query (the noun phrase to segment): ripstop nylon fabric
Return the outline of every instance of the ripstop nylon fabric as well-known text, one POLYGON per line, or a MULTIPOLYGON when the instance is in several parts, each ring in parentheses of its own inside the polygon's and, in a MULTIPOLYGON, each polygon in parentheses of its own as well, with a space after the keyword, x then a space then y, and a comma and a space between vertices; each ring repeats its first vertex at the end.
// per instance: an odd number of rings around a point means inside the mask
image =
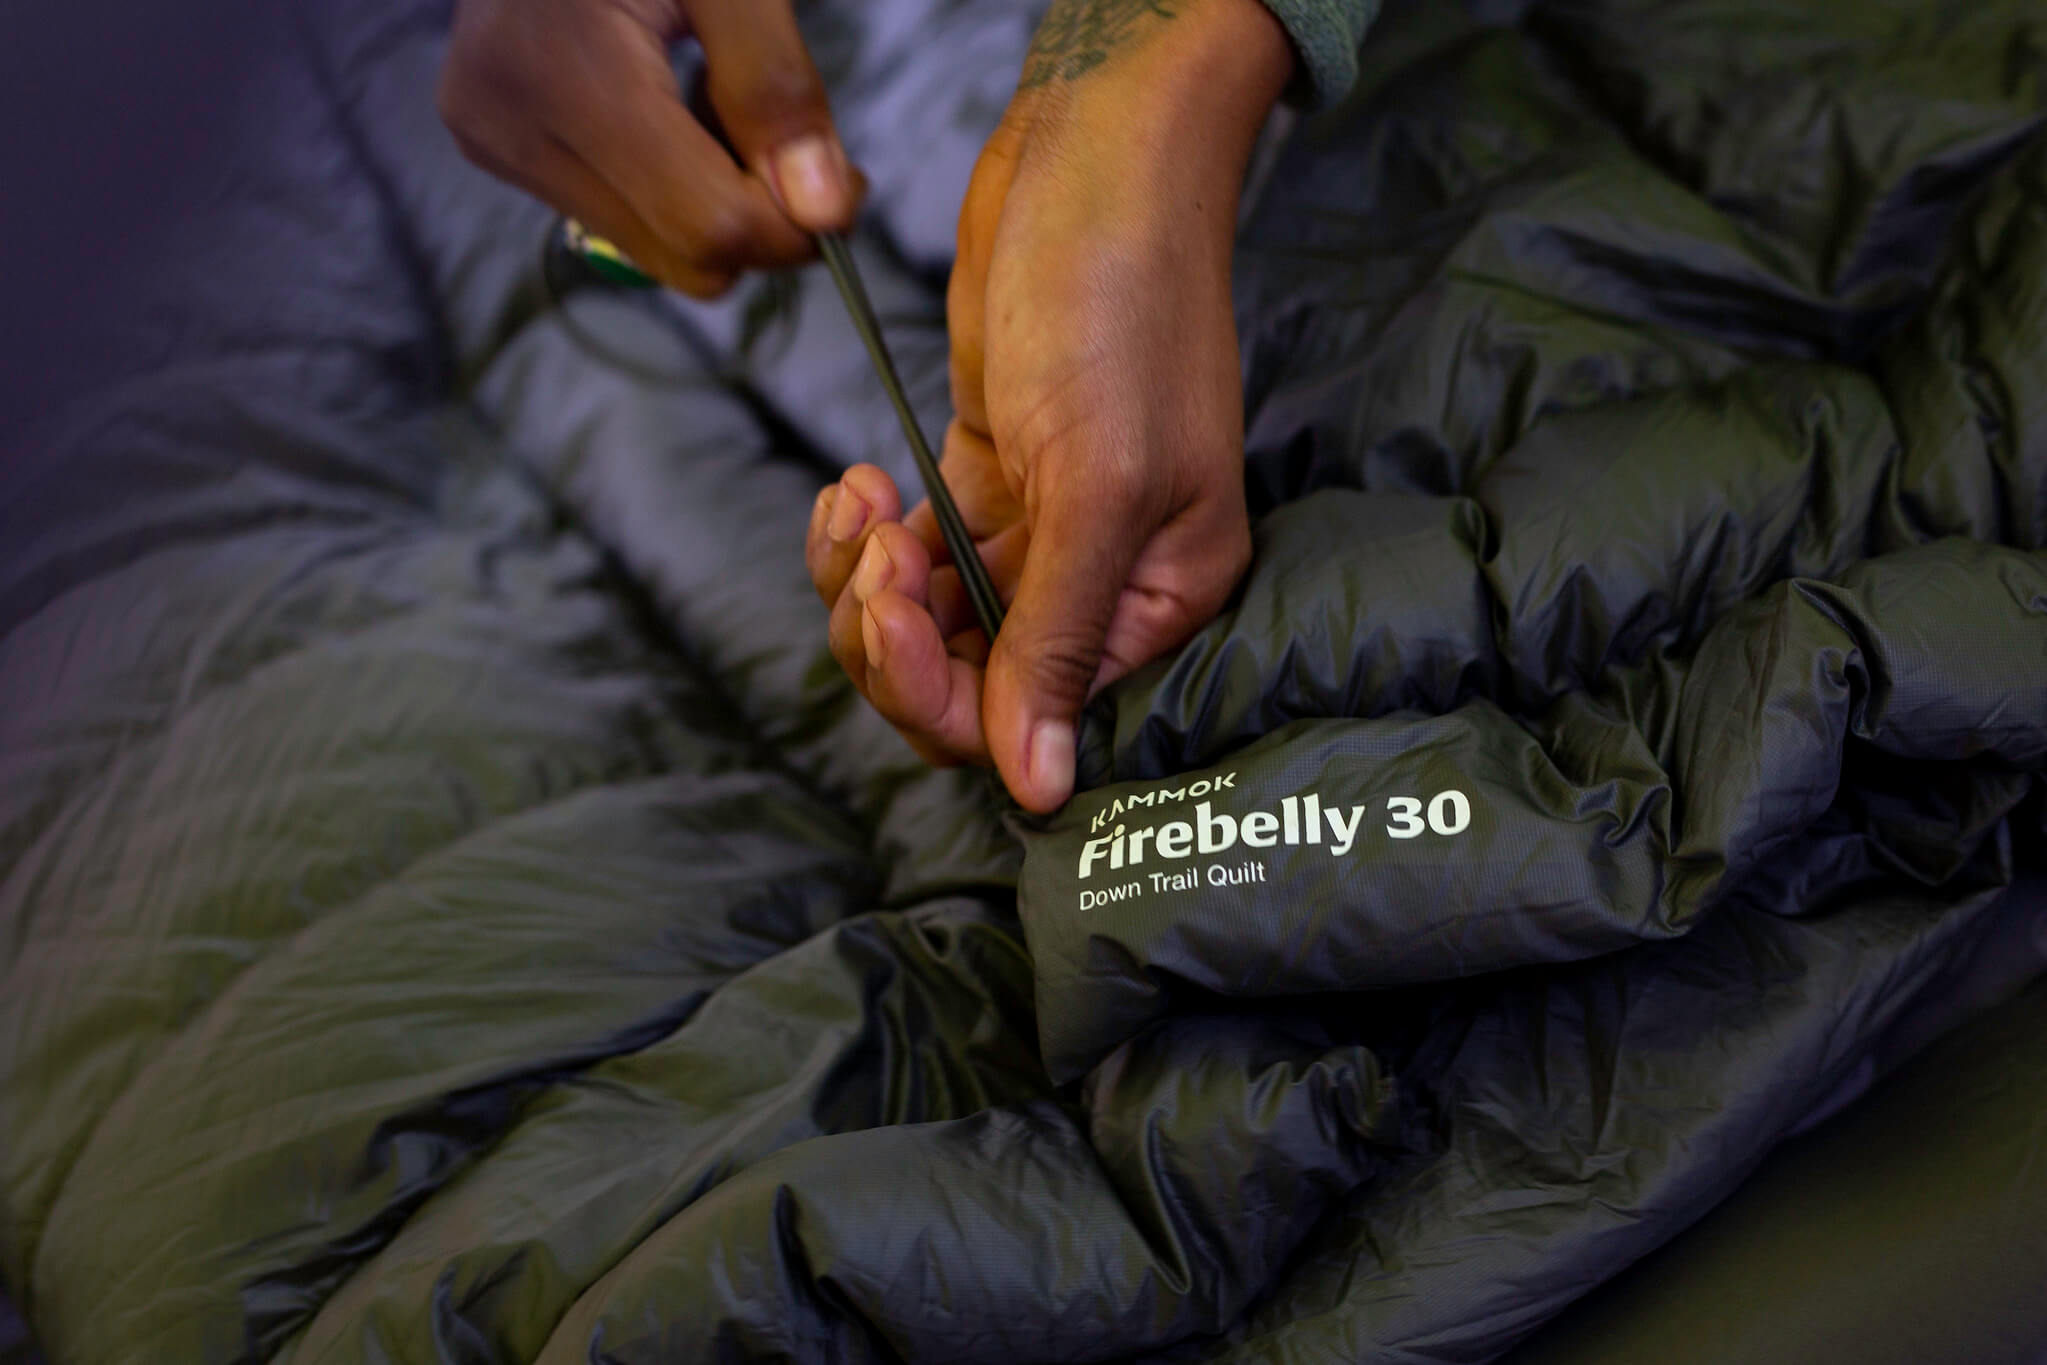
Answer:
MULTIPOLYGON (((460 164, 431 108, 445 7, 383 0, 314 17, 231 94, 251 112, 206 219, 167 227, 166 267, 133 309, 138 345, 89 404, 0 473, 0 1270, 54 1361, 1488 1360, 1693 1223, 1945 1000, 1981 954, 2029 940, 2047 728, 2047 52, 2031 1, 1796 0, 1763 17, 1725 0, 1389 5, 1350 100, 1293 137, 1245 231, 1237 268, 1257 557, 1239 598, 1189 646, 1099 698, 1082 729, 1085 793, 1054 819, 1011 825, 982 774, 924 770, 838 676, 797 548, 811 497, 848 460, 906 464, 892 417, 821 271, 755 283, 714 307, 539 292, 544 212, 460 164), (1234 827, 1314 791, 1329 842, 1262 849, 1262 879, 1081 906, 1079 864, 1104 806, 1232 773, 1202 798, 1234 827)), ((1014 75, 1030 12, 985 0, 822 7, 815 39, 876 211, 856 247, 928 430, 944 419, 943 265, 964 174, 1014 75)))

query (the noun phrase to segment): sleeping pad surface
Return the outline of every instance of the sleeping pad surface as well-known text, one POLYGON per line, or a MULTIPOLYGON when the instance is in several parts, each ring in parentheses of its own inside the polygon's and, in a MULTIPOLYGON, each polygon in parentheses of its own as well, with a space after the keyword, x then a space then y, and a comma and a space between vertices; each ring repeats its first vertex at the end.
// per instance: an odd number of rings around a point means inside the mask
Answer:
MULTIPOLYGON (((1104 693, 1083 720, 1080 795, 1051 818, 1018 818, 983 773, 925 770, 838 675, 799 549, 815 491, 853 459, 909 473, 887 404, 821 271, 754 281, 717 305, 543 288, 545 211, 462 165, 432 110, 446 6, 372 0, 225 29, 261 58, 207 70, 233 142, 164 222, 93 390, 15 446, 0 491, 0 1274, 52 1361, 1488 1361, 1706 1215, 1772 1150, 1954 1021, 1990 961, 2015 988, 2038 969, 2047 719, 2047 35, 2034 0, 1794 0, 1762 11, 1717 0, 1390 4, 1350 101, 1291 134, 1244 226, 1236 273, 1257 557, 1237 599, 1187 647, 1104 693)), ((857 250, 928 426, 944 420, 943 281, 958 193, 1013 80, 1033 14, 991 0, 818 5, 808 19, 851 149, 875 187, 857 250)))

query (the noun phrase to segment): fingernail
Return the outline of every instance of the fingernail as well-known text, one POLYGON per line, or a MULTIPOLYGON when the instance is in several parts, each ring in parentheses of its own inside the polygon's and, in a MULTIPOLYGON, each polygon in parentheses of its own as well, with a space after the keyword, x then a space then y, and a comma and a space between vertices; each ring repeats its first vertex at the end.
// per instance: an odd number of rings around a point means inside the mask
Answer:
POLYGON ((1028 778, 1032 786, 1040 792, 1057 793, 1062 801, 1070 792, 1074 777, 1075 751, 1074 728, 1070 722, 1052 719, 1038 721, 1032 732, 1028 754, 1028 778))
POLYGON ((892 560, 878 538, 871 538, 863 551, 850 584, 856 601, 864 603, 892 580, 895 570, 892 560))
POLYGON ((886 649, 885 636, 871 607, 863 607, 861 617, 861 630, 867 662, 870 667, 878 668, 883 665, 886 649))
POLYGON ((841 485, 830 516, 828 534, 834 542, 847 543, 856 539, 864 527, 869 513, 868 504, 850 489, 841 485))
POLYGON ((848 187, 841 157, 831 139, 822 133, 802 136, 775 151, 770 162, 780 199, 786 211, 803 226, 817 228, 835 224, 843 213, 848 187))

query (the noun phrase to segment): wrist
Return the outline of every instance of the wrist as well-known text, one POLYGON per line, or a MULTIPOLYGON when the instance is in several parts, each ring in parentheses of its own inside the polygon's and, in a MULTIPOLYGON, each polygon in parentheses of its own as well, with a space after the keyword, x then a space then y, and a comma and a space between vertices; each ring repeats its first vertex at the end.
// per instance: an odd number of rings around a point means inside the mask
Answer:
POLYGON ((1294 75, 1296 55, 1285 30, 1261 0, 1172 0, 1171 8, 1138 0, 1058 0, 1035 41, 1011 116, 1068 166, 1085 165, 1104 192, 1180 216, 1190 212, 1229 231, 1255 139, 1294 75))
POLYGON ((1248 147, 1294 76, 1296 53, 1283 25, 1261 0, 1178 0, 1177 31, 1160 33, 1160 68, 1153 76, 1162 101, 1214 133, 1238 137, 1248 147))

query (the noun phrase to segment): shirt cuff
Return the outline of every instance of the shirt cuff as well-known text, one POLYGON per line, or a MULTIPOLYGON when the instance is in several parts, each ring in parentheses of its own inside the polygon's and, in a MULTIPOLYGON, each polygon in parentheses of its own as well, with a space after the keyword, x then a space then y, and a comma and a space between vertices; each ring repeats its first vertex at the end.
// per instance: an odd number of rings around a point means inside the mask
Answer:
POLYGON ((1262 0, 1287 31, 1296 51, 1301 67, 1287 93, 1288 102, 1314 109, 1328 108, 1348 93, 1358 74, 1357 51, 1365 32, 1379 10, 1379 0, 1262 0))

